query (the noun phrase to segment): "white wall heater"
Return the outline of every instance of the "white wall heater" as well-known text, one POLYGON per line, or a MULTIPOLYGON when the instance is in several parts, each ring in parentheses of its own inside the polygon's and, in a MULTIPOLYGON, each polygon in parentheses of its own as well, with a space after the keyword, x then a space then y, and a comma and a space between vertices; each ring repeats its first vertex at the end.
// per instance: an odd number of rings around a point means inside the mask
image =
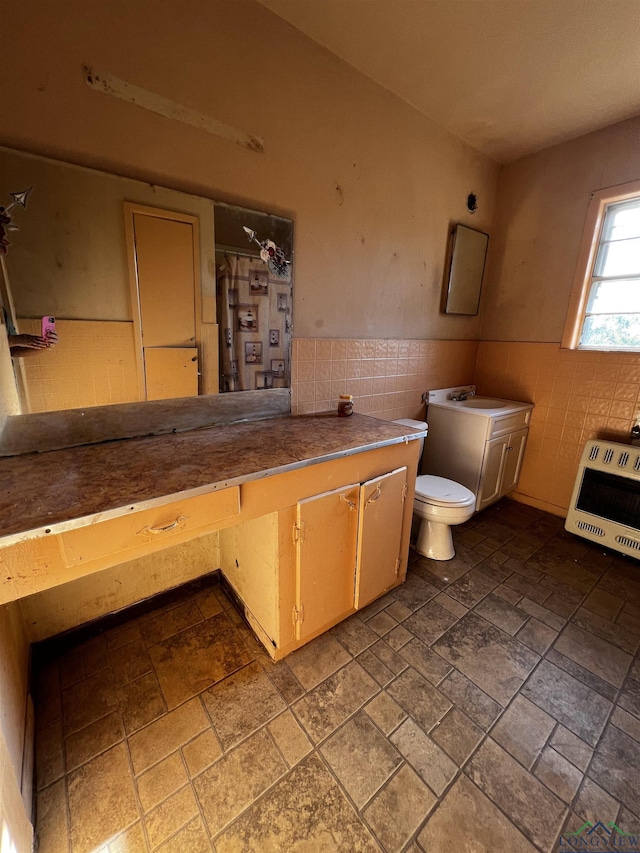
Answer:
POLYGON ((640 447, 606 441, 592 440, 586 443, 580 462, 565 525, 567 531, 628 555, 640 560, 640 447))

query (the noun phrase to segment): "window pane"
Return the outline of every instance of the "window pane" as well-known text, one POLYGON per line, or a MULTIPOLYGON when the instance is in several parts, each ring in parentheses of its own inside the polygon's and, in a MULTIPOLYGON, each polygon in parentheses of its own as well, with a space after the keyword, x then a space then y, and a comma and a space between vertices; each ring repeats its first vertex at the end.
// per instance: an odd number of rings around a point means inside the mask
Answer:
POLYGON ((602 239, 608 241, 626 239, 640 236, 640 203, 637 199, 635 200, 609 205, 605 216, 605 221, 603 230, 602 239))
POLYGON ((640 238, 601 244, 595 268, 595 275, 608 277, 635 274, 640 273, 640 238))
POLYGON ((592 286, 587 307, 587 314, 620 313, 640 312, 640 279, 626 279, 622 280, 595 282, 592 286))
POLYGON ((640 314, 628 314, 623 316, 617 315, 591 315, 586 317, 579 347, 610 347, 619 349, 628 348, 640 349, 640 314))

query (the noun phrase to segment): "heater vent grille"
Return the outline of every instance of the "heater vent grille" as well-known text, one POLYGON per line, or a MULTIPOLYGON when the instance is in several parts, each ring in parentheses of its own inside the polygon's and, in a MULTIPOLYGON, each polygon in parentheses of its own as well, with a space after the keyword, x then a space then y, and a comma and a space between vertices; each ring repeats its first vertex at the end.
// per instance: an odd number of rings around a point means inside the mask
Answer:
POLYGON ((589 456, 589 460, 591 461, 595 461, 598 457, 600 448, 598 444, 594 444, 591 449, 589 456))
POLYGON ((621 545, 625 547, 630 548, 637 551, 640 551, 640 541, 631 538, 626 536, 620 535, 616 537, 616 542, 621 545))
POLYGON ((584 521, 576 521, 576 526, 579 530, 590 533, 590 534, 600 536, 604 536, 605 532, 602 528, 584 521))
POLYGON ((614 454, 614 453, 613 449, 609 448, 605 451, 603 458, 603 463, 608 464, 612 461, 614 454))
POLYGON ((618 467, 622 468, 626 467, 629 460, 629 453, 623 450, 620 454, 618 461, 618 467))

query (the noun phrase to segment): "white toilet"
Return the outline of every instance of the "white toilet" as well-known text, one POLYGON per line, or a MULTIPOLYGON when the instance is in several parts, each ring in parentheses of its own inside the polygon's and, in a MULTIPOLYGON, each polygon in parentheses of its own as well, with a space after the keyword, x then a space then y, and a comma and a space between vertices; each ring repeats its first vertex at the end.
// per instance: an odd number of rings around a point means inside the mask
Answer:
MULTIPOLYGON (((426 474, 420 474, 416 481, 414 505, 414 513, 420 520, 420 527, 415 548, 421 555, 437 560, 449 560, 455 556, 450 526, 467 522, 475 511, 476 497, 473 492, 461 484, 442 477, 426 474)), ((409 419, 399 419, 396 423, 418 429, 427 429, 427 423, 409 419)), ((422 455, 423 439, 420 449, 422 455)))

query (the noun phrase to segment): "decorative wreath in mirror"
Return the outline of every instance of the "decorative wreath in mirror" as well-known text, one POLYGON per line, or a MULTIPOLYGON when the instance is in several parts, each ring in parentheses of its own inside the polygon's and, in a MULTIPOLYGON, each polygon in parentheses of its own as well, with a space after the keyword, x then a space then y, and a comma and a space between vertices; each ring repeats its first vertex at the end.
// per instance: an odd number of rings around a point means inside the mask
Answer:
POLYGON ((260 259, 267 264, 269 269, 272 274, 279 278, 287 278, 291 261, 286 259, 283 250, 276 245, 272 240, 259 240, 255 231, 243 225, 243 229, 247 235, 250 242, 253 242, 260 246, 260 259))
POLYGON ((7 236, 7 232, 19 230, 18 226, 13 222, 10 211, 17 205, 26 208, 27 200, 32 188, 9 194, 14 201, 6 207, 0 205, 0 254, 6 255, 9 247, 11 244, 7 236))

